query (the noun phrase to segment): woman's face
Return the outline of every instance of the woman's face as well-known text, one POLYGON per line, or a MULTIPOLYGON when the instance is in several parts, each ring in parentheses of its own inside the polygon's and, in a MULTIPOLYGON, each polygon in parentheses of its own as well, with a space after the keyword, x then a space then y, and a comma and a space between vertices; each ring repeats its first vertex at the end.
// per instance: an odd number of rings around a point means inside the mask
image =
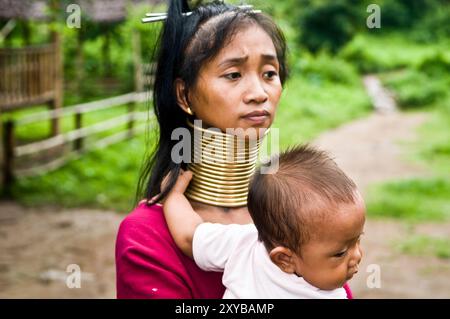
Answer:
POLYGON ((252 25, 241 32, 237 33, 230 43, 220 51, 218 55, 201 68, 196 84, 189 93, 190 108, 194 113, 196 118, 201 119, 205 127, 216 127, 225 132, 227 128, 267 128, 271 126, 282 91, 282 87, 279 75, 279 65, 274 45, 268 34, 260 26, 252 25))

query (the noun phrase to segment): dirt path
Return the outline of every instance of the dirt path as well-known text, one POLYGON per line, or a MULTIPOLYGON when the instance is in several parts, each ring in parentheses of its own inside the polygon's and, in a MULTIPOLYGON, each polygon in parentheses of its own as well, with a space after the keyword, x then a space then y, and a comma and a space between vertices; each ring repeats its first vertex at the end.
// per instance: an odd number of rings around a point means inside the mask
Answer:
POLYGON ((69 210, 61 210, 53 208, 43 208, 39 209, 25 208, 10 202, 0 202, 0 298, 115 298, 115 290, 114 244, 118 226, 123 217, 113 212, 83 209, 69 210), (76 263, 81 269, 81 288, 75 288, 69 289, 66 284, 66 279, 68 275, 67 266, 76 263))
POLYGON ((397 179, 428 174, 425 168, 411 163, 405 159, 408 155, 407 147, 398 147, 402 144, 413 141, 416 137, 416 128, 426 121, 426 115, 421 113, 406 114, 402 113, 394 113, 387 115, 375 113, 368 117, 360 119, 321 135, 312 143, 330 152, 335 158, 339 166, 352 177, 364 193, 368 185, 374 183, 392 179, 397 179))
MULTIPOLYGON (((0 298, 113 298, 115 294, 114 246, 116 231, 123 216, 110 212, 81 209, 70 210, 44 209, 26 209, 14 203, 0 202, 0 298), (83 272, 81 288, 69 289, 66 285, 66 267, 71 264, 78 264, 83 272)), ((368 219, 364 241, 365 256, 360 272, 350 283, 357 298, 427 298, 431 297, 450 298, 450 265, 448 260, 440 260, 434 257, 414 257, 400 254, 393 246, 393 242, 415 233, 450 237, 450 224, 427 224, 412 228, 400 222, 390 221, 375 221, 368 219), (369 289, 365 282, 370 274, 368 266, 374 264, 380 267, 381 288, 369 289)), ((414 139, 414 129, 426 119, 424 114, 410 114, 392 113, 388 115, 374 114, 321 135, 314 143, 332 152, 340 166, 353 177, 364 193, 368 185, 374 182, 426 174, 424 168, 407 163, 403 158, 405 154, 399 143, 414 139)))

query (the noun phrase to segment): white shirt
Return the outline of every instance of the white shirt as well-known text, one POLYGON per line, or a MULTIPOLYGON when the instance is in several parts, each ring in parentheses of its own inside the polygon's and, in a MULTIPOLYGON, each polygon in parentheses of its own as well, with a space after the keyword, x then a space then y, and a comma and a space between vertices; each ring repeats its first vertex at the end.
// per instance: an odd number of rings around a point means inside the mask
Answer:
POLYGON ((309 284, 302 278, 294 274, 285 273, 271 261, 264 244, 258 240, 258 234, 256 228, 253 224, 241 225, 234 224, 228 225, 208 223, 202 223, 195 231, 193 239, 193 252, 194 260, 200 268, 206 271, 224 271, 222 282, 226 288, 223 298, 228 299, 256 299, 260 298, 269 299, 307 298, 312 299, 320 298, 347 299, 345 288, 340 288, 329 291, 321 290, 309 284))

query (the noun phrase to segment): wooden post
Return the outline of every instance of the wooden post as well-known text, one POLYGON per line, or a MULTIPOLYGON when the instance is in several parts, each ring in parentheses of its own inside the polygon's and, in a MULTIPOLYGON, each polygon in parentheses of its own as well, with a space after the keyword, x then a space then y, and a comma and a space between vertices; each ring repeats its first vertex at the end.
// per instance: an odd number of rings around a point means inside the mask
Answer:
MULTIPOLYGON (((54 110, 61 108, 63 104, 63 85, 64 81, 63 66, 63 56, 62 51, 61 36, 57 29, 57 28, 51 30, 50 37, 54 47, 54 72, 53 76, 54 86, 53 85, 54 92, 53 99, 50 104, 50 107, 54 110)), ((61 5, 60 1, 54 0, 49 1, 52 22, 56 23, 58 20, 58 16, 61 9, 61 5)), ((51 126, 51 135, 54 136, 58 135, 60 132, 60 119, 56 117, 52 119, 51 126)))
POLYGON ((30 46, 31 42, 31 30, 30 25, 28 21, 24 20, 23 22, 22 20, 22 35, 25 45, 26 46, 30 46))
MULTIPOLYGON (((54 97, 51 103, 51 108, 54 110, 58 109, 62 107, 63 99, 63 73, 62 58, 61 41, 59 33, 55 32, 52 32, 52 42, 55 47, 55 57, 54 66, 55 70, 54 79, 54 97)), ((59 118, 55 117, 52 121, 51 130, 52 130, 51 135, 54 136, 58 135, 60 131, 60 123, 59 118)))
POLYGON ((75 61, 76 69, 76 76, 75 91, 80 97, 83 92, 82 91, 84 75, 85 74, 84 69, 84 61, 83 40, 84 35, 83 32, 83 28, 79 28, 77 31, 77 44, 75 61))
MULTIPOLYGON (((78 110, 75 114, 75 129, 77 130, 82 128, 82 113, 79 111, 78 110)), ((83 147, 83 137, 78 137, 80 138, 75 139, 74 144, 74 150, 77 151, 81 151, 83 147)))
POLYGON ((111 64, 110 47, 111 33, 108 27, 105 31, 103 35, 104 39, 101 50, 102 54, 103 63, 104 71, 104 76, 109 77, 112 75, 112 68, 111 64))
MULTIPOLYGON (((134 129, 133 131, 134 125, 134 118, 131 118, 128 123, 128 128, 127 126, 128 134, 128 138, 132 138, 134 135, 134 129)), ((130 116, 134 116, 134 114, 136 107, 136 102, 134 101, 132 102, 127 104, 127 112, 130 116)))
POLYGON ((3 181, 3 195, 9 197, 11 196, 11 188, 14 181, 14 175, 13 171, 14 167, 14 149, 15 145, 14 130, 14 122, 11 120, 9 120, 4 123, 3 130, 3 146, 4 160, 2 169, 3 181))

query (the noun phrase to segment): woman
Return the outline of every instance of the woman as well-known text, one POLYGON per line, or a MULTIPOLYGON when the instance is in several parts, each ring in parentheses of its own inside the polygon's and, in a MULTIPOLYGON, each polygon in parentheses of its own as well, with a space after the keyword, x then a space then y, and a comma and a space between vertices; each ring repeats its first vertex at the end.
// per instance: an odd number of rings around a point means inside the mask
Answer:
MULTIPOLYGON (((284 37, 271 19, 262 14, 220 3, 215 3, 189 9, 187 1, 171 0, 162 34, 154 88, 154 107, 159 126, 159 143, 146 168, 143 179, 147 179, 146 202, 142 203, 123 220, 118 233, 116 245, 117 291, 118 298, 221 298, 224 292, 220 273, 202 271, 178 249, 170 235, 164 218, 162 206, 165 197, 174 185, 181 168, 185 168, 186 162, 173 161, 172 150, 178 141, 171 139, 174 130, 181 127, 192 129, 187 120, 201 119, 204 127, 214 127, 225 133, 227 128, 268 128, 272 124, 287 73, 285 57, 286 49, 284 37), (182 14, 186 12, 193 12, 187 16, 182 14), (162 186, 163 177, 168 176, 162 186)), ((236 183, 226 169, 205 165, 193 167, 195 187, 191 188, 189 197, 192 205, 205 221, 227 224, 234 223, 244 224, 252 222, 245 203, 236 199, 246 197, 241 189, 247 190, 248 179, 239 179, 239 186, 213 187, 223 183, 236 183), (216 172, 225 172, 225 180, 210 177, 216 172), (222 195, 219 189, 227 189, 233 196, 222 195)), ((244 164, 231 166, 230 171, 244 169, 245 176, 249 175, 254 167, 255 159, 250 156, 244 164)), ((254 148, 243 153, 254 153, 254 148)))

